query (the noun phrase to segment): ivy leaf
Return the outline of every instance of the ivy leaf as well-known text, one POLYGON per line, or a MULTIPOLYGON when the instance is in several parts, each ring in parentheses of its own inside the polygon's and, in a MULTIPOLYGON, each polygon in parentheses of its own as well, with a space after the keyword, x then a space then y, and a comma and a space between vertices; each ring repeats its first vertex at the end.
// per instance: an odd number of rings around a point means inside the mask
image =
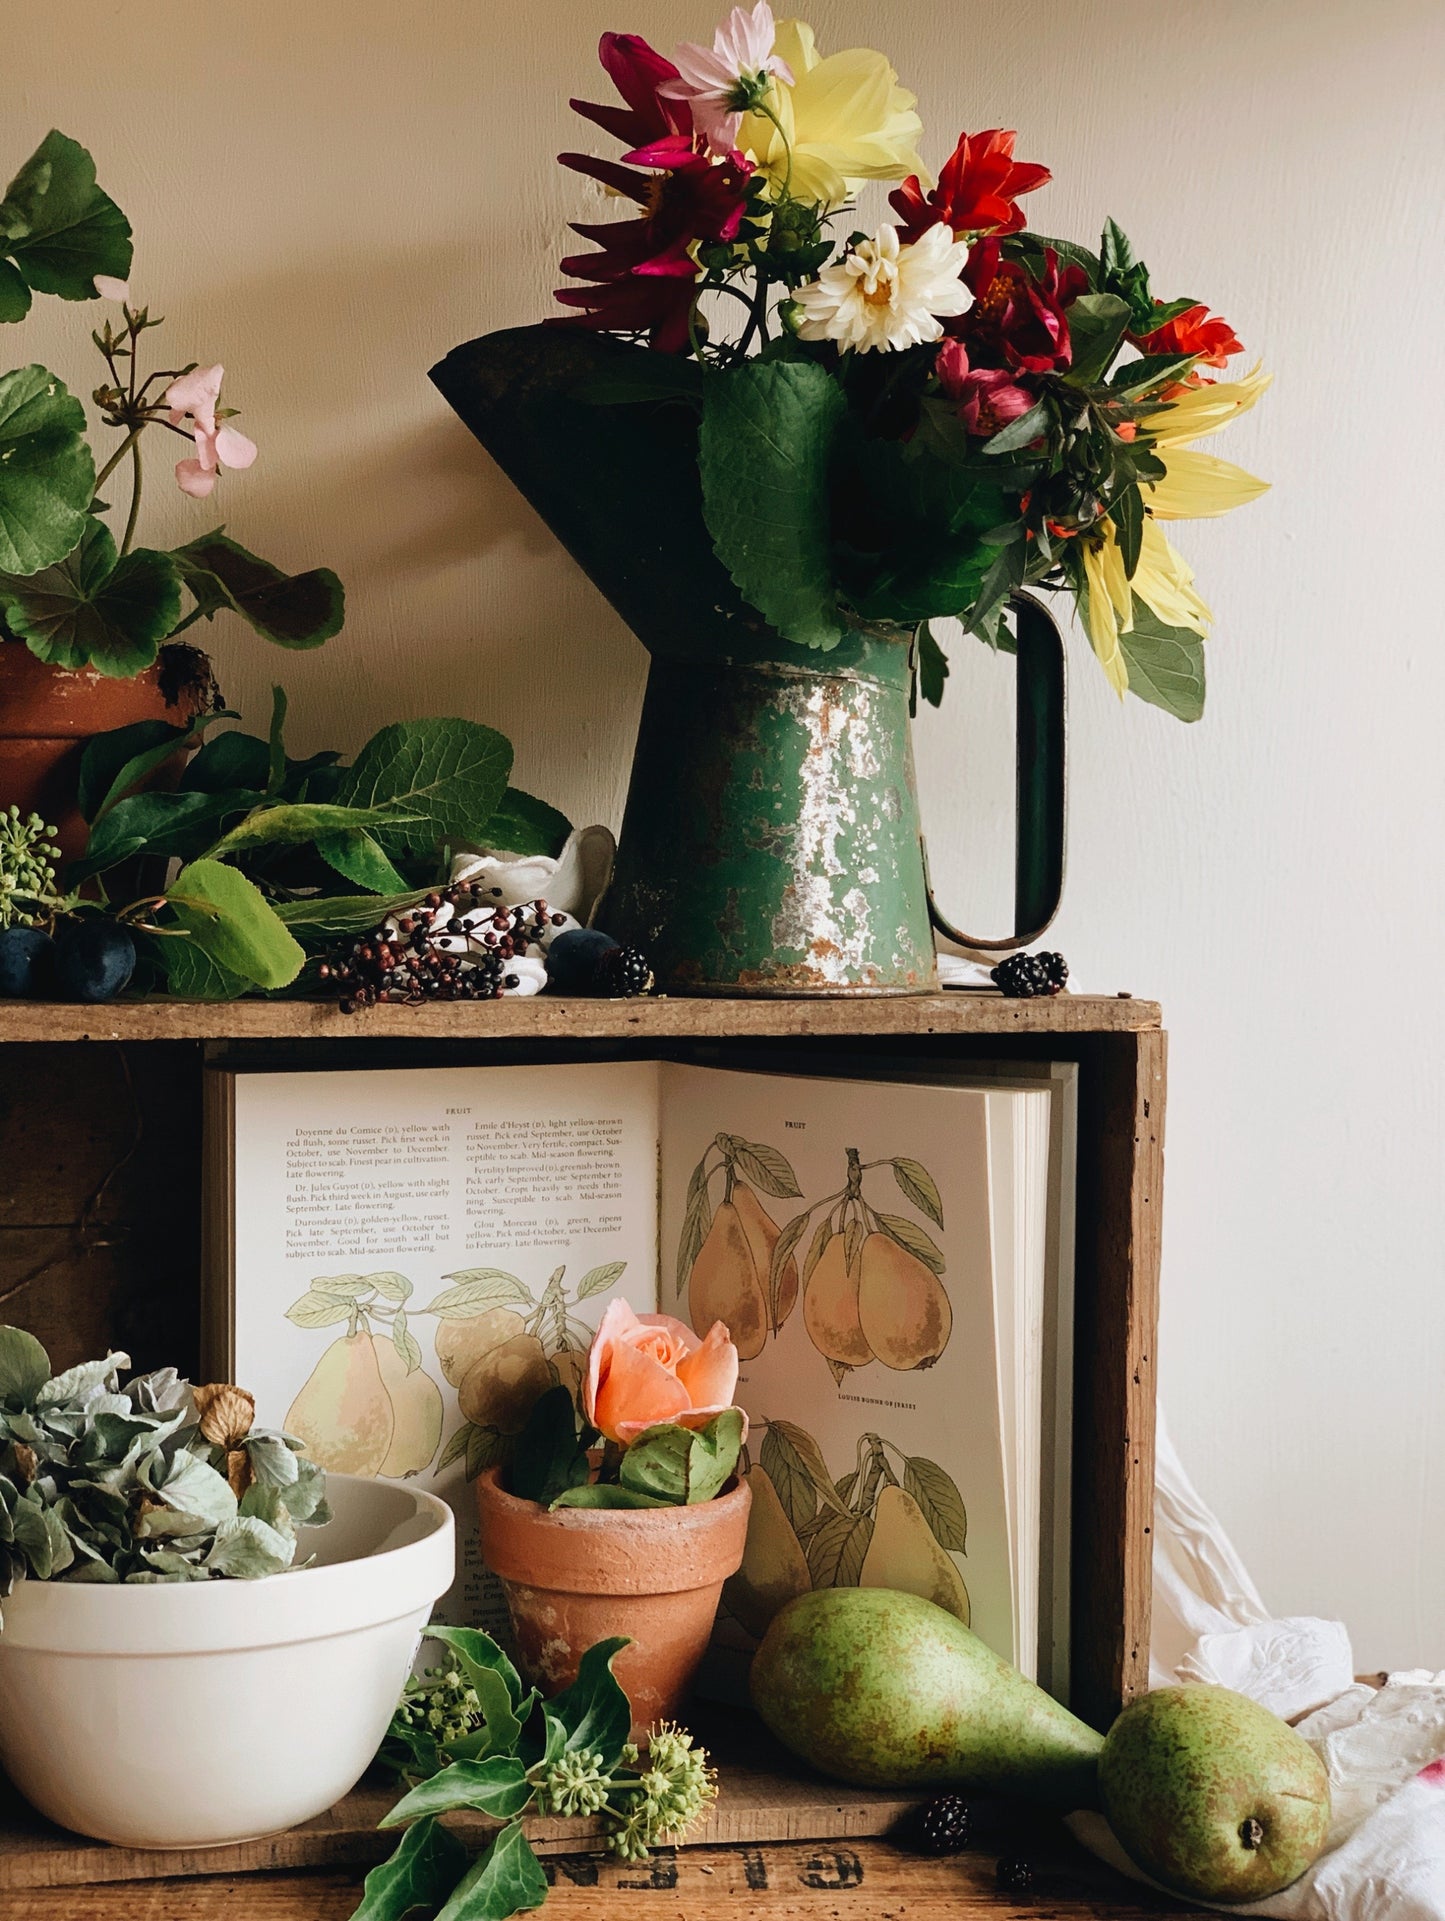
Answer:
POLYGON ((84 435, 86 423, 83 407, 45 367, 33 364, 0 377, 0 574, 29 576, 64 559, 82 540, 95 487, 95 465, 84 435))
POLYGON ((557 856, 572 830, 571 823, 559 810, 522 790, 508 786, 493 817, 476 837, 480 846, 521 856, 557 856))
POLYGON ((437 1916, 435 1921, 506 1921, 507 1916, 541 1907, 550 1889, 546 1875, 518 1821, 503 1829, 482 1853, 437 1916))
POLYGON ((515 1707, 523 1698, 523 1685, 517 1669, 498 1643, 482 1630, 437 1626, 427 1628, 427 1638, 439 1641, 454 1652, 465 1675, 475 1685, 482 1676, 499 1675, 507 1689, 511 1704, 515 1707))
POLYGON ((235 869, 213 859, 199 859, 182 868, 168 892, 168 900, 178 922, 187 929, 198 947, 223 967, 266 989, 277 989, 292 982, 305 960, 303 951, 255 885, 235 869))
POLYGON ((90 666, 112 678, 131 678, 155 661, 160 643, 176 624, 181 608, 179 575, 169 555, 142 548, 118 559, 115 542, 105 522, 92 518, 86 522, 78 544, 66 558, 32 575, 0 574, 0 602, 10 628, 39 659, 70 670, 90 666))
POLYGON ((503 1820, 521 1812, 535 1792, 521 1761, 514 1756, 493 1756, 481 1761, 458 1761, 412 1790, 385 1815, 379 1824, 382 1828, 397 1827, 418 1818, 469 1809, 503 1820))
POLYGON ((1203 712, 1205 700, 1205 663, 1203 639, 1191 630, 1166 626, 1136 594, 1133 599, 1134 631, 1119 634, 1119 645, 1128 669, 1128 692, 1186 722, 1198 721, 1203 712))
POLYGON ((53 129, 11 182, 0 206, 0 232, 9 237, 2 248, 30 288, 71 300, 95 299, 94 277, 97 273, 125 280, 130 271, 132 258, 131 227, 122 212, 97 185, 93 159, 78 143, 53 129))
POLYGON ((226 608, 237 612, 261 637, 293 650, 315 649, 341 630, 344 618, 344 592, 338 577, 329 568, 314 569, 292 576, 247 550, 218 529, 174 550, 172 557, 207 620, 226 608))
POLYGON ((568 1730, 565 1751, 600 1750, 604 1771, 612 1768, 629 1736, 631 1712, 627 1697, 612 1671, 612 1660, 629 1642, 628 1637, 618 1635, 595 1643, 581 1658, 576 1681, 549 1703, 549 1710, 568 1730))
POLYGON ((363 1897, 351 1921, 399 1921, 416 1909, 438 1909, 447 1899, 468 1867, 468 1853, 464 1843, 429 1816, 411 1824, 391 1858, 368 1871, 363 1886, 363 1897))
POLYGON ((454 717, 395 723, 382 729, 365 744, 352 766, 343 772, 335 797, 338 804, 366 808, 390 807, 399 815, 411 817, 411 824, 376 835, 389 857, 408 852, 429 853, 440 840, 471 841, 496 812, 506 790, 513 750, 504 736, 489 727, 454 717))
POLYGON ((843 391, 820 365, 809 362, 751 360, 706 380, 697 454, 705 518, 717 554, 745 598, 790 642, 827 650, 843 637, 830 558, 829 474, 835 439, 847 411, 843 391))

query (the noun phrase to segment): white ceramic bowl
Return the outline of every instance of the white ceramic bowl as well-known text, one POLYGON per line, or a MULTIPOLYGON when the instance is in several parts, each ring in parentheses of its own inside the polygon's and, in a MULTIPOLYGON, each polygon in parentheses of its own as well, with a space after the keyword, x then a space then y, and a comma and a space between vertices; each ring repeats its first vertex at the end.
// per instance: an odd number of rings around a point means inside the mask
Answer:
POLYGON ((454 1579, 454 1523, 441 1499, 402 1484, 329 1474, 330 1524, 300 1536, 317 1565, 258 1580, 112 1586, 22 1581, 5 1603, 0 1643, 0 1761, 17 1788, 49 1819, 84 1834, 135 1848, 194 1848, 240 1841, 297 1824, 322 1812, 354 1786, 379 1746, 434 1603, 454 1579))

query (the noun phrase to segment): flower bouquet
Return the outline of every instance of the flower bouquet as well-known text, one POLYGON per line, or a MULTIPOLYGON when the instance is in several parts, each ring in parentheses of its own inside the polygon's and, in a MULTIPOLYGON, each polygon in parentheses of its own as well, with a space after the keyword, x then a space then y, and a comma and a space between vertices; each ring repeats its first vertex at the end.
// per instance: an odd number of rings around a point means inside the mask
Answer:
POLYGON ((620 1298, 609 1303, 587 1355, 581 1390, 581 1420, 570 1389, 559 1385, 540 1395, 507 1463, 485 1469, 477 1480, 482 1556, 504 1585, 521 1670, 547 1694, 574 1680, 587 1647, 613 1634, 630 1638, 618 1661, 619 1679, 632 1705, 634 1737, 681 1706, 710 1636, 724 1580, 742 1563, 751 1494, 736 1473, 748 1419, 733 1403, 739 1365, 737 1349, 721 1321, 702 1339, 669 1315, 638 1315, 620 1298))

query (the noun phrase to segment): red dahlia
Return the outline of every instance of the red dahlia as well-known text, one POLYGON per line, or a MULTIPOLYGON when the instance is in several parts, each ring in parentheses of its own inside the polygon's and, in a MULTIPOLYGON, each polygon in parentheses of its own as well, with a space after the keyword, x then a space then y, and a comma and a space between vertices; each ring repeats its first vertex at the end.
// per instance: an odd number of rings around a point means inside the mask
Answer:
POLYGON ((909 176, 890 197, 890 204, 901 219, 900 238, 910 242, 935 223, 945 220, 956 234, 1010 234, 1024 228, 1025 218, 1015 201, 1018 195, 1040 188, 1052 178, 1048 169, 1036 164, 1014 162, 1015 131, 991 130, 973 135, 961 134, 956 148, 943 167, 938 184, 925 198, 918 176, 909 176))
POLYGON ((1223 369, 1230 356, 1243 350, 1229 323, 1218 316, 1210 316, 1206 306, 1199 303, 1144 335, 1130 335, 1133 342, 1144 352, 1151 354, 1190 354, 1199 356, 1205 364, 1223 369))
POLYGON ((996 237, 980 241, 973 249, 963 276, 975 295, 975 303, 955 330, 968 340, 978 357, 1024 373, 1065 372, 1072 362, 1072 346, 1066 314, 1067 307, 1089 288, 1088 276, 1080 266, 1061 267, 1054 249, 1045 249, 1045 273, 1040 280, 1020 263, 1002 258, 996 237))

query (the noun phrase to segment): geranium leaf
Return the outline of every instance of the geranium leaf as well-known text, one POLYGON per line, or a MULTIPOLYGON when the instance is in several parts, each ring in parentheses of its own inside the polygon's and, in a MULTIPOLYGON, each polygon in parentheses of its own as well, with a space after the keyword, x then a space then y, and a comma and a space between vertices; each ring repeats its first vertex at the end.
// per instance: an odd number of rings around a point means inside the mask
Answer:
POLYGON ((429 853, 439 840, 472 841, 495 813, 506 789, 513 751, 505 737, 491 728, 455 717, 395 723, 379 731, 361 750, 352 766, 343 772, 334 798, 341 805, 370 808, 392 806, 398 814, 413 817, 410 825, 377 832, 376 837, 391 858, 410 851, 429 853))
POLYGON ((97 185, 91 155, 75 141, 53 129, 11 182, 0 208, 0 231, 9 236, 4 248, 31 289, 71 300, 95 299, 94 277, 99 274, 126 279, 132 262, 131 227, 122 212, 97 185))
POLYGON ((207 620, 225 608, 236 612, 262 637, 290 649, 314 649, 341 630, 344 618, 344 589, 334 572, 321 567, 292 576, 252 553, 218 529, 174 550, 173 558, 207 620))
POLYGON ((83 436, 86 424, 83 408, 55 376, 41 365, 29 365, 0 377, 0 574, 29 576, 65 558, 78 544, 86 528, 95 479, 94 460, 83 436))
POLYGON ((180 611, 180 578, 168 554, 140 548, 119 559, 109 527, 93 517, 86 522, 78 544, 64 559, 31 575, 0 574, 0 600, 9 626, 40 660, 69 669, 91 666, 111 678, 130 678, 154 662, 160 643, 175 625, 180 611))
POLYGON ((1202 717, 1205 700, 1205 664, 1203 639, 1191 630, 1166 626, 1136 594, 1133 599, 1134 631, 1119 634, 1119 645, 1128 669, 1129 693, 1189 723, 1202 717))
POLYGON ((31 291, 19 271, 8 260, 0 260, 0 323, 11 323, 20 321, 25 317, 31 304, 31 291))
POLYGON ((167 895, 177 921, 188 930, 197 946, 223 967, 264 988, 275 989, 291 983, 305 960, 303 951, 254 884, 235 869, 212 859, 197 859, 181 869, 167 895))
POLYGON ((717 554, 744 596, 783 637, 805 646, 830 650, 844 635, 830 557, 829 475, 835 439, 848 408, 840 386, 815 362, 752 361, 707 378, 697 454, 705 517, 717 554))

